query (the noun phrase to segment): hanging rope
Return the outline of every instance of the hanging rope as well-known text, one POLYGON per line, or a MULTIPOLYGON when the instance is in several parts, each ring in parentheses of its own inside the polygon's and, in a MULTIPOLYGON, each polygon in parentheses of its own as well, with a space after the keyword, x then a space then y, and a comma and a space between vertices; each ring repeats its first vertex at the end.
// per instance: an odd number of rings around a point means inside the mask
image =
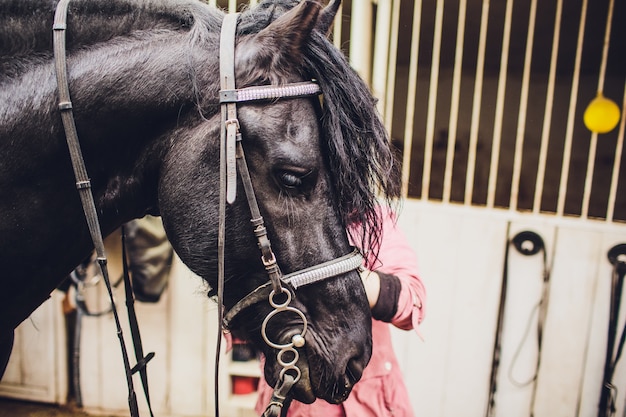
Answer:
POLYGON ((519 232, 513 239, 512 242, 518 252, 526 256, 532 256, 541 252, 542 254, 542 290, 540 299, 537 304, 533 309, 529 317, 525 332, 516 350, 510 365, 508 374, 510 382, 519 387, 524 387, 534 383, 532 391, 530 406, 530 415, 533 416, 537 390, 537 379, 541 363, 541 357, 544 325, 547 317, 549 297, 550 281, 550 268, 548 264, 547 255, 544 241, 539 235, 531 231, 519 232), (537 351, 537 355, 534 372, 530 378, 525 381, 521 382, 516 379, 513 374, 513 368, 518 359, 525 341, 529 336, 535 314, 537 314, 537 331, 536 335, 537 351))
MULTIPOLYGON (((542 252, 543 267, 542 276, 542 292, 539 302, 533 309, 529 318, 524 335, 513 357, 509 370, 509 378, 515 385, 523 387, 536 381, 540 367, 544 324, 547 316, 549 296, 550 273, 544 241, 537 233, 530 231, 524 231, 517 234, 511 239, 507 239, 505 250, 500 299, 493 352, 488 401, 485 416, 490 417, 495 416, 495 397, 497 390, 497 380, 500 363, 502 336, 508 285, 509 253, 511 245, 522 255, 529 256, 542 252), (512 369, 519 355, 524 341, 529 335, 533 318, 537 313, 537 358, 533 375, 526 381, 518 383, 512 375, 512 369)), ((532 417, 537 388, 536 382, 532 392, 530 409, 532 417)), ((507 237, 510 231, 510 223, 507 223, 507 237)))

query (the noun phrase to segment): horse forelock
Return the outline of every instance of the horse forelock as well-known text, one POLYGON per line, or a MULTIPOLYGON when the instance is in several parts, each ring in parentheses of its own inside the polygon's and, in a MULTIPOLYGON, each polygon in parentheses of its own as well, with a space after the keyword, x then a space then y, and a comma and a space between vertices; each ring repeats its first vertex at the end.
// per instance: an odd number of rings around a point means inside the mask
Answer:
POLYGON ((334 186, 345 223, 360 225, 360 232, 355 235, 361 237, 360 248, 367 251, 372 250, 375 259, 382 235, 380 213, 377 208, 380 203, 394 206, 400 196, 399 167, 390 144, 389 137, 376 107, 376 100, 365 83, 351 67, 341 52, 334 48, 325 35, 315 31, 304 51, 306 66, 318 81, 324 94, 322 125, 323 131, 326 137, 324 143, 328 149, 329 161, 334 177, 334 186))

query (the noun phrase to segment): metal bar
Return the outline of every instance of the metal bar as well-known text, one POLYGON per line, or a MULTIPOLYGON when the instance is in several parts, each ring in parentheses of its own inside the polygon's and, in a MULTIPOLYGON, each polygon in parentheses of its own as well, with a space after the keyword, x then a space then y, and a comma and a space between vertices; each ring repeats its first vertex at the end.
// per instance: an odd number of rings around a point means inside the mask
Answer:
MULTIPOLYGON (((374 54, 372 74, 372 89, 374 96, 380 100, 377 103, 379 111, 384 117, 384 113, 386 106, 386 101, 387 76, 392 72, 390 66, 390 54, 389 47, 392 34, 391 29, 392 0, 378 0, 378 5, 376 19, 376 27, 374 37, 374 54)), ((395 55, 393 60, 395 63, 395 55)))
POLYGON ((406 116, 404 138, 404 145, 402 171, 402 196, 406 198, 408 195, 408 186, 410 173, 413 138, 413 133, 415 109, 415 103, 417 86, 418 62, 422 0, 416 0, 414 7, 413 20, 411 41, 409 71, 406 110, 406 116))
MULTIPOLYGON (((597 144, 598 133, 592 131, 587 167, 585 183, 583 197, 581 213, 581 218, 587 218, 588 214, 592 188, 593 186, 593 181, 597 144)), ((607 64, 608 52, 610 41, 611 24, 614 6, 614 0, 610 0, 609 5, 606 24, 602 58, 598 82, 598 92, 602 92, 604 85, 607 64)))
POLYGON ((570 98, 570 105, 568 111, 568 118, 565 139, 562 163, 559 191, 557 206, 557 216, 563 216, 564 212, 564 208, 567 191, 567 185, 569 173, 569 167, 571 159, 571 151, 573 136, 573 132, 575 120, 575 114, 580 76, 580 70, 582 53, 584 36, 584 32, 587 8, 587 0, 583 0, 581 8, 581 15, 579 25, 579 31, 578 35, 573 77, 570 98))
POLYGON ((229 0, 228 5, 228 7, 229 13, 233 13, 236 12, 237 8, 237 0, 229 0))
POLYGON ((517 131, 514 158, 509 209, 516 210, 518 205, 519 191, 523 153, 524 138, 528 105, 528 98, 532 57, 532 52, 534 40, 534 34, 536 19, 537 0, 531 0, 526 45, 520 102, 520 108, 518 114, 517 131))
POLYGON ((373 13, 372 10, 372 5, 370 0, 353 0, 352 5, 350 35, 350 52, 349 56, 350 64, 369 85, 371 81, 371 55, 372 35, 371 30, 373 13))
POLYGON ((622 108, 622 112, 616 147, 614 162, 612 172, 611 186, 610 188, 606 218, 607 223, 613 221, 617 190, 619 181, 620 165, 622 158, 626 120, 626 84, 625 87, 622 108))
POLYGON ((433 53, 431 62, 430 82, 427 115, 427 122, 424 155, 424 165, 423 169, 421 198, 425 201, 428 199, 430 182, 434 136, 439 72, 443 20, 444 4, 444 0, 437 0, 433 45, 433 53))
POLYGON ((560 40, 560 32, 563 0, 557 0, 553 37, 550 66, 543 125, 542 130, 538 169, 536 181, 533 205, 533 213, 539 213, 541 209, 541 199, 543 195, 543 188, 545 177, 546 164, 554 100, 554 95, 559 42, 560 40))
POLYGON ((391 37, 389 45, 389 64, 385 100, 385 106, 383 114, 385 127, 391 134, 393 119, 393 111, 395 92, 395 87, 397 68, 398 44, 399 30, 400 10, 401 0, 392 0, 391 33, 391 37))
POLYGON ((591 133, 589 151, 584 188, 582 204, 581 209, 581 218, 584 219, 588 218, 588 213, 593 177, 593 172, 595 168, 595 162, 597 147, 597 140, 598 134, 594 132, 591 133))
POLYGON ((214 7, 218 6, 217 5, 217 1, 215 0, 210 0, 208 1, 209 5, 210 5, 214 7))
POLYGON ((468 152, 467 172, 466 177, 464 201, 464 205, 470 205, 472 201, 476 159, 476 154, 478 139, 478 135, 480 120, 480 114, 482 98, 482 91, 484 75, 484 67, 486 48, 486 39, 488 26, 489 6, 489 0, 483 0, 482 8, 481 23, 479 38, 479 46, 477 54, 477 61, 472 110, 472 116, 470 130, 470 140, 468 152))
POLYGON ((448 142, 447 147, 443 194, 442 201, 447 204, 450 200, 452 181, 452 177, 454 165, 455 148, 457 132, 460 96, 460 89, 463 61, 464 34, 465 30, 466 10, 467 3, 466 0, 459 0, 459 13, 457 25, 457 33, 455 51, 455 59, 452 90, 452 98, 448 134, 448 142))
POLYGON ((508 59, 510 40, 512 16, 513 0, 508 0, 506 8, 503 35, 503 39, 497 97, 494 128, 494 133, 489 173, 487 204, 487 208, 493 208, 495 199, 497 174, 502 133, 503 116, 505 93, 506 88, 508 59))
POLYGON ((603 45, 603 50, 601 63, 601 67, 599 73, 598 87, 598 91, 603 91, 604 84, 606 73, 607 64, 608 58, 608 52, 610 44, 610 38, 612 25, 612 21, 614 8, 614 0, 610 0, 607 15, 607 19, 605 29, 605 33, 603 45))

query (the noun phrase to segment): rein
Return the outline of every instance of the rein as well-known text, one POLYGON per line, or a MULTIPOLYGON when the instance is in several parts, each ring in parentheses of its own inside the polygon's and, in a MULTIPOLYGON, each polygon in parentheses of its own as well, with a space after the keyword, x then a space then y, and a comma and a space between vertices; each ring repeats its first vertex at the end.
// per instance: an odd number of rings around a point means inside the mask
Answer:
POLYGON ((130 280, 125 273, 126 302, 137 364, 131 368, 120 320, 116 306, 107 267, 107 259, 90 181, 84 162, 73 115, 72 104, 69 89, 66 58, 66 46, 65 37, 68 5, 70 0, 60 0, 56 8, 53 26, 53 42, 55 65, 59 99, 58 107, 60 111, 76 181, 76 186, 79 192, 84 213, 96 252, 96 259, 99 265, 108 292, 122 354, 128 390, 128 400, 131 417, 140 417, 132 376, 139 371, 150 415, 153 417, 147 382, 147 362, 154 357, 154 353, 150 353, 144 357, 135 311, 130 280))

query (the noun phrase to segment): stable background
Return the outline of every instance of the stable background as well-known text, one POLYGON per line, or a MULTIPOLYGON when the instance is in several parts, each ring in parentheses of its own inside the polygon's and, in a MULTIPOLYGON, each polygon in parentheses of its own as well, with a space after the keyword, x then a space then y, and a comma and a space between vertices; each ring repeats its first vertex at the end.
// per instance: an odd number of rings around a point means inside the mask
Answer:
MULTIPOLYGON (((419 256, 422 276, 428 291, 428 313, 421 329, 424 341, 411 332, 394 332, 394 342, 417 416, 484 416, 487 408, 502 281, 509 240, 522 231, 535 231, 545 242, 546 264, 541 253, 527 257, 509 245, 507 287, 494 416, 596 417, 606 350, 612 268, 607 255, 615 245, 626 243, 626 178, 623 155, 626 70, 626 3, 612 0, 504 0, 496 2, 485 0, 346 0, 342 18, 336 22, 334 39, 380 99, 379 108, 403 163, 404 202, 399 222, 419 256), (616 128, 605 134, 591 133, 583 123, 583 111, 599 90, 619 105, 622 117, 616 128), (537 306, 546 287, 550 290, 543 302, 547 309, 539 351, 537 306), (550 271, 549 287, 542 285, 546 266, 550 271), (538 356, 542 362, 534 380, 538 356)), ((206 298, 202 282, 176 260, 166 292, 158 303, 137 305, 145 350, 157 352, 149 367, 151 394, 157 416, 209 416, 213 414, 213 375, 217 306, 206 298)), ((0 396, 61 404, 67 401, 69 377, 62 293, 57 293, 20 327, 10 365, 0 385, 0 396)), ((84 319, 80 361, 83 402, 89 412, 127 414, 123 369, 112 316, 84 319)), ((234 363, 227 355, 222 362, 221 407, 225 416, 250 416, 255 394, 232 395, 232 376, 257 377, 261 374, 255 362, 234 363)), ((617 415, 623 415, 626 399, 626 371, 623 358, 615 373, 617 415)), ((93 287, 87 300, 94 309, 106 309, 107 303, 102 287, 93 287)), ((112 267, 119 262, 119 240, 108 239, 112 267)), ((622 308, 618 327, 623 328, 626 308, 622 308)), ((240 7, 234 2, 219 2, 220 7, 240 7)))

